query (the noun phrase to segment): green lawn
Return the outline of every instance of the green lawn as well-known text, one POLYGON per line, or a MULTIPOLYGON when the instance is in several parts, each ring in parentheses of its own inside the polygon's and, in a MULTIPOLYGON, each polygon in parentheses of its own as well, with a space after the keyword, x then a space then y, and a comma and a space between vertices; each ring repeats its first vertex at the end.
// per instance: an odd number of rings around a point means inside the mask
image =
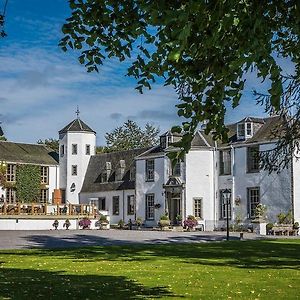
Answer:
POLYGON ((300 240, 277 240, 275 241, 240 241, 193 244, 147 245, 98 247, 79 248, 51 250, 0 250, 0 299, 135 299, 152 298, 221 299, 300 299, 300 240))

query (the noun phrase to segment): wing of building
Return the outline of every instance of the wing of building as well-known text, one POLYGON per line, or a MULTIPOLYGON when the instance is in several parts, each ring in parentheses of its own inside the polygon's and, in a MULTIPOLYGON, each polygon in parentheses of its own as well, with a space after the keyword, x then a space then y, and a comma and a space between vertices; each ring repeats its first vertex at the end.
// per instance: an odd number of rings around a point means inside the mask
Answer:
POLYGON ((58 154, 44 145, 40 145, 20 143, 16 143, 5 141, 0 141, 0 158, 1 168, 0 173, 4 171, 5 177, 0 184, 0 195, 1 199, 5 199, 9 203, 14 203, 18 200, 16 194, 16 186, 17 180, 22 180, 17 177, 18 167, 32 165, 39 167, 38 174, 40 174, 40 181, 41 185, 39 202, 44 203, 53 201, 53 194, 54 190, 59 188, 59 175, 58 154))

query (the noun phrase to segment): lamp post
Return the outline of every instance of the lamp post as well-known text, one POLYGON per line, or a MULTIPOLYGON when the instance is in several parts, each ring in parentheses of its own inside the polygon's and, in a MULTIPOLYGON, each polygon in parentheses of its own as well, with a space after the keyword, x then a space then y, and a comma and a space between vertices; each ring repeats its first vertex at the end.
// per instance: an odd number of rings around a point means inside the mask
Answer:
POLYGON ((222 194, 223 196, 223 200, 226 205, 226 225, 227 235, 226 240, 229 241, 229 206, 231 195, 231 190, 227 189, 225 189, 222 194))

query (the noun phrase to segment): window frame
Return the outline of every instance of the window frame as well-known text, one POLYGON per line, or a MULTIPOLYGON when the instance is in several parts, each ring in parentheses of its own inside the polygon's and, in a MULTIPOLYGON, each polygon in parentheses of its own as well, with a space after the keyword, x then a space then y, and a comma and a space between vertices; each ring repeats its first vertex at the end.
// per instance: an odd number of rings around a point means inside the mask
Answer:
POLYGON ((71 168, 71 176, 77 176, 78 174, 78 169, 77 165, 72 165, 71 168))
POLYGON ((247 204, 248 216, 250 219, 254 219, 256 216, 255 212, 257 205, 261 203, 260 188, 259 186, 255 187, 248 187, 247 190, 247 204), (253 198, 258 196, 258 201, 253 201, 252 203, 252 199, 257 200, 257 199, 253 198), (251 192, 257 192, 256 195, 251 195, 251 192))
POLYGON ((134 215, 135 213, 135 196, 133 195, 127 195, 127 215, 134 215))
POLYGON ((71 146, 72 151, 72 155, 77 155, 78 153, 78 145, 76 144, 72 144, 72 148, 71 146))
POLYGON ((14 164, 7 164, 6 175, 6 181, 9 182, 15 182, 16 180, 16 165, 14 164))
POLYGON ((155 220, 155 206, 154 208, 155 195, 154 193, 150 193, 145 195, 145 219, 149 221, 151 221, 155 220), (150 203, 152 205, 149 205, 149 201, 150 203))
POLYGON ((6 188, 5 191, 5 198, 7 203, 16 203, 16 189, 14 188, 6 188))
POLYGON ((193 212, 195 217, 198 218, 203 219, 203 198, 201 197, 194 197, 193 200, 193 212))
POLYGON ((112 215, 120 215, 120 197, 118 196, 113 196, 112 199, 112 215))
POLYGON ((65 153, 65 146, 64 145, 60 145, 60 157, 63 157, 65 153))
POLYGON ((106 210, 106 197, 98 197, 98 209, 104 211, 106 210), (101 206, 100 204, 101 202, 101 206))
POLYGON ((231 149, 224 149, 219 151, 219 175, 231 175, 232 173, 231 166, 232 162, 231 155, 231 149), (227 163, 228 163, 228 167, 227 169, 225 168, 226 164, 227 163), (224 159, 226 158, 226 152, 227 154, 227 158, 229 158, 228 160, 224 159), (226 172, 224 171, 228 169, 228 171, 226 172))
POLYGON ((47 166, 41 166, 41 184, 45 184, 48 185, 49 183, 49 167, 47 166))
POLYGON ((259 145, 254 145, 256 146, 248 146, 246 150, 246 153, 247 173, 258 173, 260 170, 260 164, 259 153, 260 153, 259 149, 259 145), (257 154, 258 152, 258 155, 257 156, 254 152, 255 150, 257 154))
POLYGON ((85 154, 87 155, 91 155, 91 145, 90 144, 86 144, 85 150, 85 154))
POLYGON ((40 192, 40 203, 48 203, 49 199, 49 189, 41 189, 40 192))
POLYGON ((145 162, 145 176, 146 182, 151 182, 155 181, 155 159, 147 159, 145 162))

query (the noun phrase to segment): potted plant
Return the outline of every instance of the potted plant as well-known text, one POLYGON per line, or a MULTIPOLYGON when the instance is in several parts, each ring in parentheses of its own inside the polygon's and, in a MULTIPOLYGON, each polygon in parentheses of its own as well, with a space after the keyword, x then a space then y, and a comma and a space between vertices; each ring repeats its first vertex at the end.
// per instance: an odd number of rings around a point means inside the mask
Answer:
POLYGON ((71 224, 69 220, 70 219, 66 219, 65 224, 64 222, 63 227, 66 227, 66 230, 68 230, 71 224))
POLYGON ((194 229, 194 227, 198 225, 198 221, 197 220, 194 216, 191 215, 190 214, 184 222, 184 227, 187 228, 188 231, 190 231, 194 229))
POLYGON ((59 223, 57 219, 53 222, 52 226, 54 227, 55 231, 56 230, 58 229, 59 223))
POLYGON ((79 221, 79 226, 83 228, 81 229, 89 229, 91 224, 91 220, 86 217, 82 219, 79 221))
POLYGON ((295 230, 297 235, 298 235, 299 227, 299 223, 297 222, 296 221, 293 225, 293 230, 295 230))
POLYGON ((271 235, 272 234, 272 230, 274 226, 274 224, 272 223, 267 223, 266 226, 266 231, 267 235, 271 235))
POLYGON ((159 220, 158 224, 161 229, 162 230, 168 228, 169 228, 170 224, 170 221, 168 216, 166 215, 162 215, 160 218, 160 222, 159 220))
POLYGON ((121 219, 118 223, 118 228, 120 229, 124 229, 125 227, 125 223, 123 219, 121 219))
POLYGON ((135 222, 138 230, 140 230, 142 225, 143 221, 141 217, 137 217, 135 222))
POLYGON ((96 227, 99 227, 99 229, 108 229, 108 227, 107 227, 109 223, 108 219, 107 221, 107 216, 106 216, 102 214, 100 214, 99 219, 95 224, 96 227))
POLYGON ((182 226, 182 216, 181 215, 177 215, 176 218, 176 225, 178 226, 182 226))

